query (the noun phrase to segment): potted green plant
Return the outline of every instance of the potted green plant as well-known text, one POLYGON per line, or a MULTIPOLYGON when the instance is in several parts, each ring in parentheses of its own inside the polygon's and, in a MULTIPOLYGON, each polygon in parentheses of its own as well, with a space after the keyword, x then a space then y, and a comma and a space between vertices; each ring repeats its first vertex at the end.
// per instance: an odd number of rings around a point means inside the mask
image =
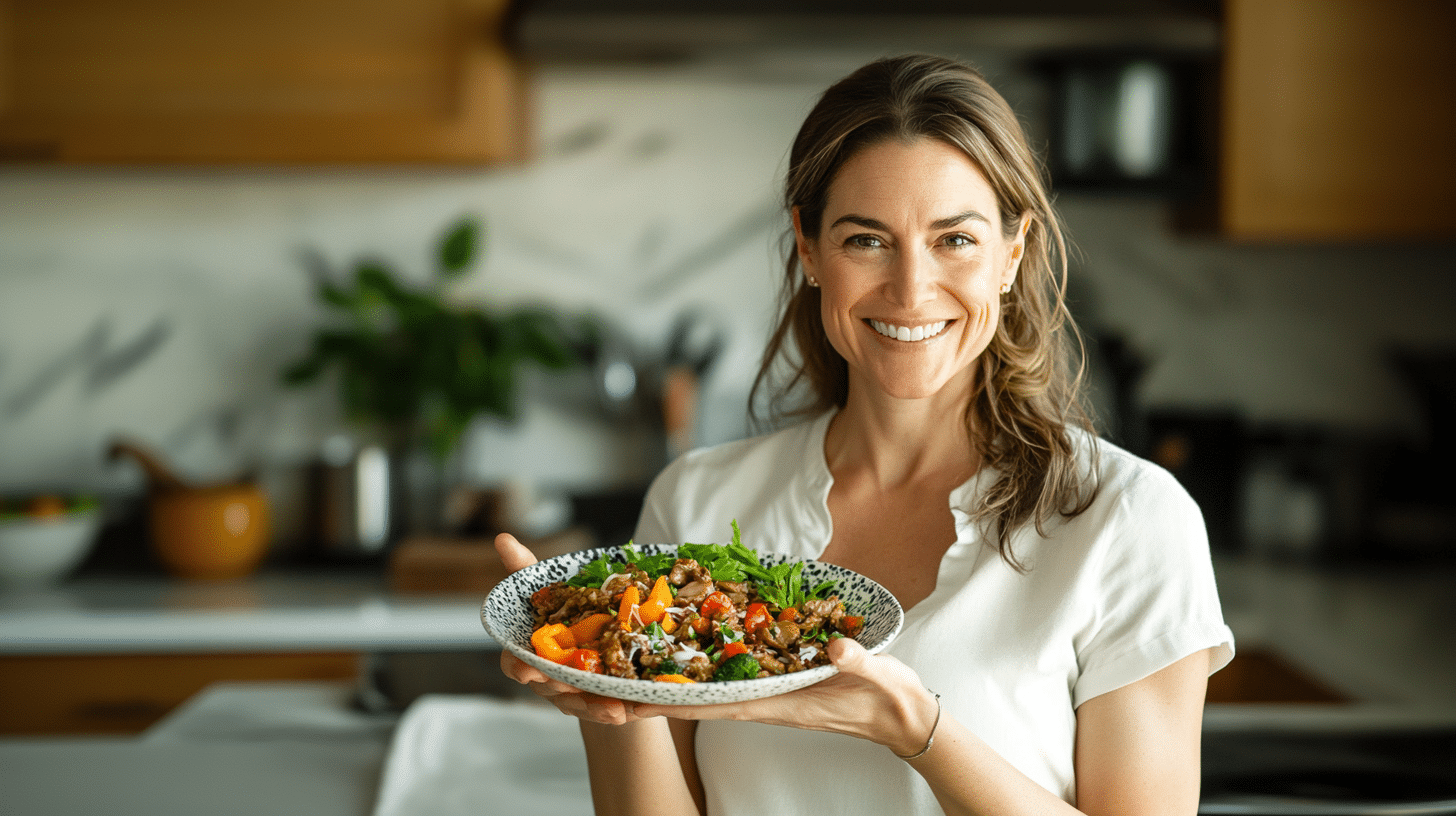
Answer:
POLYGON ((282 382, 294 387, 312 383, 332 368, 338 371, 341 403, 348 417, 376 427, 390 438, 422 443, 442 460, 454 450, 471 419, 482 413, 512 420, 516 414, 517 373, 525 362, 560 371, 579 363, 578 346, 564 322, 547 309, 531 307, 494 312, 479 305, 457 302, 448 297, 451 284, 466 275, 477 253, 480 231, 478 221, 466 217, 445 232, 438 246, 436 275, 424 288, 405 285, 384 263, 363 260, 356 265, 351 281, 334 281, 320 274, 316 295, 336 316, 314 333, 309 352, 283 369, 282 382))
POLYGON ((328 549, 338 546, 375 551, 397 536, 430 527, 444 488, 444 466, 472 419, 482 414, 515 419, 518 374, 525 363, 558 370, 577 365, 590 342, 591 326, 585 319, 569 325, 547 309, 532 307, 495 311, 451 297, 451 287, 469 271, 480 243, 480 227, 474 219, 466 217, 445 232, 438 246, 435 273, 425 285, 408 285, 381 261, 360 261, 342 281, 322 270, 318 276, 317 296, 330 314, 328 320, 314 332, 309 350, 280 371, 284 384, 301 387, 335 372, 342 406, 371 450, 386 450, 388 497, 381 499, 391 508, 385 517, 365 535, 356 530, 341 533, 328 519, 339 515, 327 488, 315 499, 325 504, 313 508, 316 543, 328 549), (416 451, 433 453, 432 475, 426 478, 408 464, 416 451), (369 540, 362 544, 352 540, 363 535, 369 540))

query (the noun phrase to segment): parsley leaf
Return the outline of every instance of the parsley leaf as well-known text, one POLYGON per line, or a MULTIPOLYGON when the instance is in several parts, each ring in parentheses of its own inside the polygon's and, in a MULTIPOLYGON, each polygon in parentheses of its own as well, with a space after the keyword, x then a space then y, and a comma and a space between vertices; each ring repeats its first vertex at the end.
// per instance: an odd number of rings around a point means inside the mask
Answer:
POLYGON ((604 553, 596 559, 582 566, 576 575, 566 581, 569 586, 599 588, 609 577, 617 571, 617 565, 610 561, 604 553))

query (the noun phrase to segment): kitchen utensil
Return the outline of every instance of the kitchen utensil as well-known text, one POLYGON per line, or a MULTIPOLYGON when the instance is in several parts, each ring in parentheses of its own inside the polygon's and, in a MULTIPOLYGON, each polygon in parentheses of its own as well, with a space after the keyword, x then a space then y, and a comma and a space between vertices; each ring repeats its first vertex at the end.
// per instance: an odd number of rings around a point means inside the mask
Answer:
POLYGON ((271 518, 266 497, 258 486, 247 482, 238 482, 193 486, 176 477, 152 452, 132 442, 116 440, 110 448, 109 458, 131 457, 141 465, 147 477, 151 540, 155 553, 166 568, 178 577, 200 579, 222 579, 240 577, 251 573, 266 555, 269 538, 271 518))
MULTIPOLYGON (((620 547, 590 549, 545 560, 506 576, 488 595, 480 612, 485 629, 499 644, 550 677, 586 691, 613 698, 669 705, 698 705, 744 701, 780 694, 820 682, 838 671, 831 665, 771 677, 736 681, 681 684, 629 679, 585 672, 545 660, 536 654, 529 641, 536 625, 529 597, 551 582, 565 580, 602 555, 620 558, 620 547)), ((835 591, 850 612, 865 615, 865 627, 857 639, 871 654, 885 649, 903 626, 903 611, 893 594, 873 580, 840 566, 814 561, 804 561, 803 584, 810 587, 828 579, 838 582, 835 591)), ((675 545, 639 545, 634 548, 645 556, 678 551, 675 545)), ((798 560, 777 554, 758 553, 765 567, 798 560)))

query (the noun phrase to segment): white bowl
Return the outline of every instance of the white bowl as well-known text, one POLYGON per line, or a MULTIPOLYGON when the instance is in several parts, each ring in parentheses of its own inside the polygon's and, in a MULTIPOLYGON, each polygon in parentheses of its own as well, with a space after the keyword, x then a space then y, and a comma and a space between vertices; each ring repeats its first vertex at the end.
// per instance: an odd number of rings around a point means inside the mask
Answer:
POLYGON ((16 585, 38 585, 60 580, 78 566, 91 550, 102 520, 100 509, 90 509, 42 519, 14 518, 0 520, 0 583, 16 585))
MULTIPOLYGON (((548 661, 536 655, 529 639, 535 627, 529 598, 535 591, 552 582, 564 580, 576 574, 580 567, 604 554, 620 557, 620 548, 610 547, 570 553, 540 562, 509 575, 490 592, 482 607, 482 619, 485 629, 500 645, 549 676, 585 691, 619 699, 668 705, 698 705, 746 701, 780 694, 824 680, 838 671, 831 665, 764 678, 691 684, 665 683, 590 673, 548 661)), ((823 580, 836 580, 836 592, 850 613, 865 615, 865 627, 857 639, 871 654, 884 650, 899 632, 903 622, 903 611, 894 596, 880 584, 847 568, 816 561, 804 561, 804 582, 811 586, 823 580)), ((677 551, 674 545, 638 545, 634 548, 643 555, 677 551)), ((770 553, 758 553, 765 567, 797 559, 770 553)))

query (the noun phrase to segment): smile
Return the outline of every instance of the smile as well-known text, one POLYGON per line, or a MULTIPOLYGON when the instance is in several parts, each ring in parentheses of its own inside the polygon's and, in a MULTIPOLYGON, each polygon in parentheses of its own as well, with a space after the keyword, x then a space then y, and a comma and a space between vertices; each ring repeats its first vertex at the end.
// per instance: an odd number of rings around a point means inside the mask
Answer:
POLYGON ((950 321, 944 320, 934 323, 912 327, 899 326, 876 320, 870 319, 866 321, 878 334, 898 341, 915 342, 930 339, 942 333, 950 321))

